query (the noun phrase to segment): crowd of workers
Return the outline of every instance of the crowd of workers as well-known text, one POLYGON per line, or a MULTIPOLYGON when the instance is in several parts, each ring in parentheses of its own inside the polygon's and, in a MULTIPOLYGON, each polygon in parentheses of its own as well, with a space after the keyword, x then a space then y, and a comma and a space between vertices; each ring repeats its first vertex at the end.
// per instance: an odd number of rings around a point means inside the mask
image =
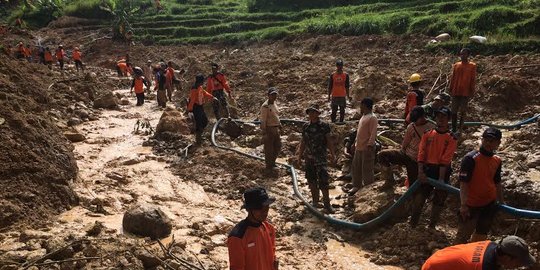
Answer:
MULTIPOLYGON (((474 94, 476 77, 476 64, 469 60, 470 50, 465 48, 460 51, 461 60, 453 65, 448 94, 441 93, 435 97, 431 103, 424 104, 425 93, 420 89, 423 81, 420 74, 415 73, 409 78, 410 88, 405 99, 406 106, 403 117, 407 126, 400 149, 377 150, 377 135, 378 119, 373 113, 374 100, 368 97, 362 99, 360 103, 361 118, 354 133, 347 137, 344 152, 351 162, 349 167, 353 187, 348 191, 348 195, 353 195, 366 186, 374 182, 374 166, 377 159, 382 166, 383 189, 393 187, 395 183, 392 168, 393 164, 404 166, 407 172, 407 181, 409 185, 417 180, 422 183, 412 200, 409 223, 413 229, 418 228, 423 207, 432 194, 432 206, 428 227, 435 228, 443 210, 447 195, 446 191, 438 189, 427 183, 427 177, 448 184, 452 175, 452 162, 458 146, 458 138, 463 129, 463 123, 468 103, 474 94)), ((490 127, 483 131, 478 149, 473 149, 462 158, 460 169, 457 175, 460 185, 460 208, 456 210, 458 217, 458 231, 453 246, 437 251, 422 265, 422 270, 479 269, 511 269, 534 264, 535 260, 524 240, 516 236, 508 236, 496 241, 487 240, 499 204, 503 203, 502 162, 496 151, 501 143, 502 131, 490 127)), ((244 193, 244 207, 248 213, 247 218, 235 226, 228 238, 230 270, 251 269, 279 269, 275 251, 275 228, 266 221, 270 204, 275 201, 263 188, 253 188, 244 193)), ((330 135, 332 126, 320 119, 321 109, 314 103, 305 110, 308 122, 303 126, 301 141, 296 154, 298 160, 303 160, 305 174, 311 194, 313 207, 322 207, 330 214, 335 212, 330 203, 327 164, 335 161, 336 153, 330 135), (319 204, 320 193, 323 199, 323 205, 319 204)), ((274 86, 267 91, 268 99, 262 104, 260 112, 260 128, 263 135, 266 170, 273 170, 281 148, 279 111, 276 102, 279 92, 274 86)), ((330 120, 336 122, 338 108, 340 112, 339 123, 344 121, 347 100, 351 100, 349 77, 343 70, 343 61, 337 60, 336 72, 329 76, 328 97, 331 109, 330 120)))
MULTIPOLYGON (((469 60, 470 50, 465 48, 460 51, 461 60, 453 65, 448 94, 440 93, 430 103, 424 104, 425 95, 421 88, 423 81, 421 75, 416 73, 409 77, 410 89, 405 98, 404 120, 407 125, 400 149, 389 149, 378 151, 377 142, 378 118, 373 114, 374 100, 368 97, 362 99, 359 103, 361 117, 356 130, 346 138, 344 153, 350 162, 349 175, 352 180, 352 187, 346 193, 353 195, 375 181, 374 172, 375 161, 381 164, 382 189, 395 186, 392 165, 405 166, 408 185, 421 180, 421 186, 413 197, 409 222, 412 228, 418 227, 426 199, 432 196, 432 205, 428 227, 435 228, 443 210, 448 193, 427 183, 428 177, 448 184, 452 175, 452 165, 468 104, 474 94, 476 79, 476 64, 469 60)), ((507 236, 498 241, 487 240, 499 204, 503 203, 502 162, 496 151, 501 143, 502 132, 495 128, 488 128, 483 131, 478 149, 473 149, 462 158, 460 169, 457 175, 460 185, 460 208, 455 210, 458 214, 458 230, 453 246, 438 251, 426 260, 421 270, 470 269, 492 269, 528 266, 535 262, 524 240, 515 236, 507 236)), ((267 220, 270 204, 275 201, 263 188, 253 188, 244 192, 244 207, 249 215, 234 227, 227 240, 231 270, 257 270, 278 269, 275 248, 276 230, 267 220)), ((327 169, 328 164, 336 161, 336 151, 330 135, 332 126, 320 119, 321 111, 318 105, 313 104, 306 108, 307 122, 302 128, 301 141, 296 153, 297 161, 303 160, 305 175, 311 194, 313 207, 324 208, 328 214, 334 213, 329 196, 330 176, 327 169), (323 205, 319 204, 321 193, 323 205)), ((230 116, 227 99, 233 99, 232 91, 225 75, 219 71, 219 65, 213 62, 211 75, 197 74, 186 104, 189 117, 193 120, 197 143, 201 144, 203 132, 209 121, 202 106, 211 100, 215 118, 220 120, 223 110, 226 118, 230 116)), ((165 63, 162 59, 156 66, 149 60, 143 68, 132 66, 128 54, 117 62, 118 76, 133 76, 131 90, 136 92, 137 106, 144 105, 145 89, 149 92, 153 81, 158 105, 164 107, 173 99, 173 92, 181 87, 172 62, 165 63)), ((276 102, 279 92, 277 88, 272 87, 267 90, 267 99, 260 108, 260 128, 263 136, 266 170, 271 173, 276 167, 276 161, 281 149, 279 109, 276 102)), ((344 121, 347 102, 351 102, 349 75, 343 71, 344 62, 339 59, 336 63, 336 71, 328 77, 328 99, 331 109, 330 120, 335 124, 339 112, 339 123, 344 121)), ((69 60, 61 44, 53 54, 49 48, 40 46, 34 50, 20 42, 15 50, 8 48, 7 52, 18 58, 47 65, 51 68, 55 61, 63 73, 64 61, 69 60)), ((76 46, 70 55, 78 71, 84 71, 81 52, 76 46)), ((177 74, 184 75, 184 69, 177 74)))
POLYGON ((71 50, 69 56, 66 52, 63 45, 58 45, 58 47, 52 51, 49 46, 37 45, 33 46, 29 44, 25 45, 23 42, 19 42, 15 47, 8 45, 4 48, 4 53, 7 55, 12 56, 18 59, 24 59, 30 62, 46 65, 52 70, 54 64, 58 66, 59 69, 63 74, 64 70, 64 63, 73 61, 75 65, 77 72, 84 72, 84 65, 82 61, 82 54, 79 47, 75 47, 71 50))

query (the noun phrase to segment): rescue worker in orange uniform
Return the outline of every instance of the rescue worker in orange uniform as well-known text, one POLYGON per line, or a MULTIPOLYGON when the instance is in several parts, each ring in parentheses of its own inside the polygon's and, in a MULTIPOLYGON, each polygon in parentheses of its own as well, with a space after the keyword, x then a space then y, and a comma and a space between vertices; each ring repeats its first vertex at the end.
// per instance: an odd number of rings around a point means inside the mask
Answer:
POLYGON ((459 218, 459 225, 456 237, 455 244, 461 244, 465 243, 470 239, 471 242, 486 240, 496 213, 498 203, 503 203, 503 188, 501 181, 502 162, 500 157, 494 154, 501 142, 502 134, 500 130, 490 127, 483 132, 480 149, 472 151, 465 155, 462 161, 459 175, 460 185, 460 199, 461 204, 459 218))
POLYGON ((120 77, 124 76, 128 76, 128 66, 125 59, 120 59, 122 60, 117 61, 117 68, 118 76, 120 77))
POLYGON ((202 85, 204 84, 204 75, 198 74, 195 79, 195 84, 191 87, 188 105, 189 116, 193 121, 195 125, 196 144, 200 145, 202 142, 202 134, 204 130, 208 123, 208 119, 204 110, 203 106, 207 99, 217 99, 209 93, 203 89, 202 85))
POLYGON ((468 108, 468 104, 475 92, 477 67, 474 62, 469 61, 469 57, 471 53, 470 49, 464 47, 460 52, 461 61, 454 64, 452 70, 452 74, 450 82, 450 93, 452 97, 451 102, 451 109, 453 113, 452 118, 452 131, 455 132, 463 128, 464 119, 468 108), (458 116, 459 112, 459 129, 457 125, 458 116))
POLYGON ((78 73, 80 68, 83 73, 84 73, 84 67, 82 61, 82 55, 78 47, 75 47, 72 55, 72 59, 74 60, 77 71, 78 73))
MULTIPOLYGON (((443 106, 436 114, 436 128, 423 134, 419 146, 417 162, 418 164, 418 179, 423 183, 414 196, 412 207, 412 213, 410 221, 411 226, 415 228, 418 223, 425 202, 430 195, 434 188, 430 184, 426 183, 428 177, 448 184, 451 173, 451 163, 457 147, 457 140, 454 134, 449 131, 448 122, 451 116, 451 111, 447 108, 443 106)), ((447 191, 435 189, 432 203, 432 207, 429 227, 434 228, 438 221, 442 212, 447 195, 447 191)))
POLYGON ((52 69, 53 59, 53 57, 49 47, 46 47, 45 50, 44 54, 44 58, 45 64, 49 67, 47 68, 52 69))
POLYGON ((424 92, 420 88, 423 82, 423 80, 418 72, 411 75, 408 81, 410 84, 411 88, 407 94, 406 99, 406 103, 404 117, 406 123, 410 123, 409 115, 412 109, 416 106, 420 106, 424 105, 424 92))
POLYGON ((23 43, 19 41, 16 53, 16 58, 19 59, 24 59, 26 54, 26 51, 23 43))
POLYGON ((230 233, 227 240, 227 244, 229 256, 229 270, 278 270, 278 261, 276 258, 275 250, 276 232, 274 226, 267 221, 269 207, 275 200, 275 198, 270 197, 264 188, 257 187, 248 190, 244 192, 244 203, 242 207, 248 212, 248 216, 234 227, 230 233))
POLYGON ((135 76, 132 82, 131 86, 130 93, 132 93, 134 88, 137 101, 136 106, 140 106, 144 104, 144 98, 145 100, 144 91, 144 86, 145 86, 150 89, 150 85, 148 80, 143 76, 143 72, 141 68, 139 67, 135 67, 134 70, 135 76))
POLYGON ((484 270, 507 269, 514 269, 520 267, 530 267, 536 263, 536 259, 530 254, 529 249, 526 243, 522 238, 515 236, 507 236, 500 240, 496 241, 484 241, 452 246, 442 249, 436 252, 429 258, 426 261, 420 270, 484 270))
POLYGON ((340 123, 344 122, 345 111, 347 99, 351 100, 350 93, 350 84, 349 75, 343 71, 343 60, 336 60, 336 72, 330 75, 328 86, 328 101, 331 101, 331 120, 333 123, 336 122, 337 113, 338 107, 340 111, 340 123))
POLYGON ((59 45, 58 49, 56 51, 56 60, 58 61, 62 74, 63 72, 64 66, 64 62, 65 52, 63 48, 63 45, 59 45))
POLYGON ((229 86, 227 79, 223 73, 219 72, 219 65, 215 63, 212 63, 212 74, 209 75, 207 81, 207 92, 211 93, 217 100, 214 100, 213 104, 213 108, 214 114, 217 120, 221 118, 220 114, 220 110, 224 109, 226 113, 226 117, 230 117, 230 114, 226 97, 224 92, 227 92, 228 97, 233 100, 232 92, 229 86))
POLYGON ((173 81, 175 78, 175 74, 174 76, 175 71, 172 65, 174 64, 170 61, 167 63, 167 67, 165 72, 166 76, 166 89, 167 93, 168 101, 172 102, 172 94, 174 89, 173 86, 173 81))
POLYGON ((24 46, 24 55, 27 61, 29 62, 33 62, 33 57, 31 47, 29 43, 25 48, 24 46))

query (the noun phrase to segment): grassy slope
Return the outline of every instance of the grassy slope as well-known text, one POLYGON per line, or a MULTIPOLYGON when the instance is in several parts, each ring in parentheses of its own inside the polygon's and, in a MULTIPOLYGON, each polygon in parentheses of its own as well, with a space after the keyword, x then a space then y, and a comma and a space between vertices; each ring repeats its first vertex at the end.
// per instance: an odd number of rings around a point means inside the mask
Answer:
MULTIPOLYGON (((322 9, 313 9, 296 12, 268 12, 248 13, 245 0, 216 0, 213 5, 191 5, 179 4, 172 0, 162 1, 167 10, 157 15, 146 15, 139 19, 135 27, 140 40, 162 44, 201 43, 218 41, 233 42, 244 40, 257 40, 279 38, 289 35, 302 33, 355 35, 370 34, 423 34, 433 36, 447 31, 454 38, 450 43, 434 45, 445 47, 451 44, 467 42, 469 35, 486 35, 493 43, 485 48, 502 43, 506 49, 528 50, 535 47, 540 35, 540 0, 434 0, 389 1, 351 6, 322 9)), ((494 53, 501 48, 493 48, 494 53)))

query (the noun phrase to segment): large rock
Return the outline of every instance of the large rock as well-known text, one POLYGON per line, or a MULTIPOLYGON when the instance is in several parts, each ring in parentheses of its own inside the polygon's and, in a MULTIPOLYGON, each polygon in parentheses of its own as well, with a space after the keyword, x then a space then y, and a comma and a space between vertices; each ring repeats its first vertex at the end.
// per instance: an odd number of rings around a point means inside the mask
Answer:
POLYGON ((147 205, 137 205, 127 211, 124 215, 122 223, 125 231, 137 235, 147 237, 154 239, 162 238, 167 236, 171 233, 172 227, 172 223, 169 217, 167 217, 165 213, 155 206, 147 205))
POLYGON ((382 183, 377 182, 373 184, 366 186, 359 191, 355 195, 355 211, 353 215, 353 220, 356 222, 363 223, 368 221, 378 216, 394 203, 395 193, 391 190, 381 191, 379 188, 382 183))
POLYGON ((65 137, 72 142, 81 142, 85 140, 86 140, 85 136, 77 131, 78 130, 71 130, 69 131, 65 131, 64 134, 65 137))
POLYGON ((114 109, 118 108, 118 98, 111 92, 109 92, 104 95, 97 97, 94 101, 94 108, 114 109))
POLYGON ((189 125, 187 123, 186 119, 181 112, 175 109, 171 108, 167 108, 163 113, 158 124, 156 128, 156 136, 164 132, 179 133, 179 134, 188 135, 191 133, 189 125))

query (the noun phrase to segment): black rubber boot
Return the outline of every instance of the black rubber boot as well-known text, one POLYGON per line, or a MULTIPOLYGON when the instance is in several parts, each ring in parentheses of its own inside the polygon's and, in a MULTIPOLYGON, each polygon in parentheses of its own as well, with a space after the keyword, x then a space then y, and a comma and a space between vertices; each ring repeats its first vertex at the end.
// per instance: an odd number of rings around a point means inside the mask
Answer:
POLYGON ((444 208, 442 207, 444 206, 437 206, 433 205, 432 207, 430 220, 429 227, 433 229, 434 229, 440 218, 442 212, 444 208))
POLYGON ((425 199, 422 194, 418 193, 413 197, 412 210, 410 221, 409 223, 413 228, 417 226, 422 212, 423 207, 425 203, 425 199))
POLYGON ((329 214, 331 214, 335 213, 335 211, 332 207, 330 202, 329 191, 328 189, 323 189, 325 190, 321 190, 323 195, 323 199, 324 207, 329 214))
POLYGON ((309 187, 311 192, 312 198, 312 205, 317 208, 320 208, 321 206, 319 202, 319 196, 320 196, 318 187, 315 185, 311 185, 310 183, 309 187))

